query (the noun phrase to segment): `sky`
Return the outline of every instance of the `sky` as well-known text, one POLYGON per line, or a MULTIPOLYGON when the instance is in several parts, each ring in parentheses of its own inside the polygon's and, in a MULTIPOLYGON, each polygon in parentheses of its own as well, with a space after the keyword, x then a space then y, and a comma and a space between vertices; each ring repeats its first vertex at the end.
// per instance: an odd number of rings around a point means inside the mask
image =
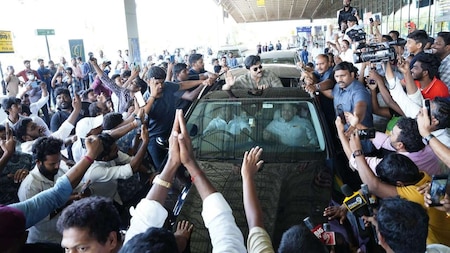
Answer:
MULTIPOLYGON (((70 59, 69 40, 76 39, 83 39, 86 55, 90 50, 96 55, 101 48, 104 52, 107 58, 112 59, 116 57, 118 49, 125 50, 128 46, 124 0, 79 0, 75 1, 63 0, 0 0, 1 7, 8 6, 8 11, 3 8, 0 17, 0 30, 12 31, 13 37, 13 42, 15 53, 0 53, 0 61, 4 72, 7 65, 13 65, 17 71, 23 69, 23 60, 27 59, 31 60, 32 68, 37 68, 37 59, 42 57, 45 61, 49 60, 45 36, 36 36, 36 29, 55 29, 55 35, 47 36, 51 59, 58 63, 61 56, 70 59)), ((214 0, 136 0, 136 13, 141 53, 142 58, 154 53, 158 54, 164 49, 172 50, 179 47, 189 50, 195 47, 209 47, 216 48, 227 42, 231 44, 243 43, 253 50, 258 42, 264 43, 271 41, 275 44, 278 39, 285 45, 295 31, 295 27, 307 21, 295 21, 237 24, 231 19, 223 19, 221 11, 214 0)))

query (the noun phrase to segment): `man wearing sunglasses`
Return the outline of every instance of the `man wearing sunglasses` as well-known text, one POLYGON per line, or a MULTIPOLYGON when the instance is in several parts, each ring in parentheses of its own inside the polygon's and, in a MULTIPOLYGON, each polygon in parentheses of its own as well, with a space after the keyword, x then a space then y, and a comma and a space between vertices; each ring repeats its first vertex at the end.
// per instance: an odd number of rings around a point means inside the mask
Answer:
POLYGON ((259 56, 251 55, 246 58, 244 62, 246 69, 249 69, 247 74, 236 77, 233 76, 230 71, 227 72, 226 83, 223 87, 224 90, 237 89, 258 89, 262 90, 271 87, 283 87, 281 80, 273 73, 268 70, 264 70, 261 64, 261 60, 259 56))

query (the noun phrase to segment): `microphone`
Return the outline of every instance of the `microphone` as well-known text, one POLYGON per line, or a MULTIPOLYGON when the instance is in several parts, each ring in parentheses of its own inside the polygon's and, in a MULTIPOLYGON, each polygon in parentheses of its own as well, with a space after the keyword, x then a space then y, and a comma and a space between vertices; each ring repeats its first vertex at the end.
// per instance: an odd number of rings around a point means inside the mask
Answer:
POLYGON ((362 238, 366 238, 369 237, 371 241, 375 242, 374 246, 378 244, 378 240, 376 230, 372 224, 369 229, 364 226, 364 223, 361 217, 364 216, 373 216, 373 210, 370 204, 369 192, 367 184, 362 184, 361 187, 362 195, 359 191, 355 192, 346 184, 341 186, 341 191, 345 194, 346 198, 344 200, 344 204, 347 208, 357 219, 357 224, 356 224, 359 233, 362 238))
POLYGON ((366 199, 359 191, 355 192, 353 192, 351 188, 347 185, 345 184, 341 186, 341 190, 346 197, 344 200, 344 204, 348 210, 358 217, 362 217, 363 215, 368 216, 369 216, 368 203, 366 199))
MULTIPOLYGON (((365 198, 368 202, 368 208, 369 216, 373 216, 374 214, 372 205, 376 203, 376 198, 372 198, 367 184, 361 184, 361 190, 365 198)), ((376 244, 378 244, 378 239, 375 226, 372 224, 370 224, 371 229, 374 236, 373 237, 376 244)))
POLYGON ((317 238, 323 242, 324 242, 324 240, 323 236, 324 230, 321 224, 314 226, 314 225, 310 217, 308 215, 303 221, 306 226, 317 238))

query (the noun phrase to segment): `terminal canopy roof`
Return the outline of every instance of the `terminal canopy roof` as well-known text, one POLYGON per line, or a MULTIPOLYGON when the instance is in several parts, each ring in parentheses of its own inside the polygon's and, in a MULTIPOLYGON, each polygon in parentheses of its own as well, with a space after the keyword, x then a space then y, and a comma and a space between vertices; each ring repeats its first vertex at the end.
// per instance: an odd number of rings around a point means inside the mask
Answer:
MULTIPOLYGON (((238 23, 277 21, 307 19, 311 20, 329 18, 336 18, 337 11, 343 7, 343 0, 212 0, 222 6, 225 12, 232 17, 238 23)), ((361 14, 365 11, 375 13, 380 12, 385 15, 399 9, 403 3, 409 1, 391 0, 381 0, 377 1, 371 0, 353 0, 350 5, 356 7, 361 14)))

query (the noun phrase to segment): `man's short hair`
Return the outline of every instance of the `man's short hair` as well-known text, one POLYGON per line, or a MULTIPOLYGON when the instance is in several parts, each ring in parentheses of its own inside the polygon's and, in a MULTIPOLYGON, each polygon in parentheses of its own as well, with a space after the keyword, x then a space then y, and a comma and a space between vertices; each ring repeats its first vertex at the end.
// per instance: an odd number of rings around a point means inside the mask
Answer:
POLYGON ((159 253, 177 253, 178 250, 174 234, 166 229, 162 228, 151 227, 144 232, 133 237, 121 248, 120 253, 144 252, 159 253))
POLYGON ((29 106, 25 104, 22 104, 22 113, 20 114, 29 116, 31 115, 31 111, 29 106))
POLYGON ((116 232, 118 241, 121 241, 119 232, 121 221, 119 214, 113 203, 110 199, 104 197, 94 196, 75 201, 72 204, 65 208, 57 222, 57 228, 60 233, 67 229, 73 228, 88 229, 90 236, 103 245, 106 243, 111 232, 116 232))
POLYGON ((184 63, 178 63, 173 66, 173 77, 176 77, 179 73, 180 75, 181 71, 187 68, 187 65, 184 63))
POLYGON ((391 34, 392 33, 396 35, 397 39, 398 38, 400 37, 400 33, 399 32, 395 30, 392 30, 388 33, 391 34))
POLYGON ((60 154, 63 143, 61 139, 50 136, 42 136, 44 137, 39 137, 33 144, 32 148, 33 158, 34 161, 39 161, 44 162, 46 159, 46 155, 51 155, 60 154))
POLYGON ((429 218, 425 209, 420 204, 403 199, 399 197, 393 198, 386 198, 382 200, 381 205, 376 216, 378 227, 378 231, 388 246, 396 253, 423 252, 426 252, 426 241, 428 234, 428 228, 429 218))
POLYGON ((204 57, 202 56, 204 55, 195 53, 193 55, 192 53, 189 57, 188 61, 191 66, 196 62, 204 57))
POLYGON ((444 40, 445 44, 445 45, 449 45, 450 43, 450 32, 439 32, 437 35, 437 36, 442 38, 444 40))
POLYGON ((68 96, 71 97, 69 89, 68 89, 64 87, 59 87, 55 89, 54 94, 56 98, 59 95, 63 94, 68 96))
POLYGON ((390 42, 394 40, 393 39, 390 35, 382 35, 382 39, 383 37, 386 41, 390 42))
POLYGON ((23 118, 20 118, 16 124, 14 126, 14 133, 17 138, 20 142, 24 142, 25 140, 22 138, 27 135, 27 127, 30 122, 32 122, 32 119, 27 117, 23 118))
POLYGON ((103 124, 102 126, 103 130, 109 130, 113 129, 123 122, 123 118, 121 113, 115 112, 110 112, 106 114, 105 113, 103 120, 103 124))
POLYGON ((116 77, 117 78, 122 76, 119 74, 114 74, 111 76, 111 80, 115 81, 116 77))
POLYGON ((407 38, 412 39, 418 43, 422 43, 421 47, 423 50, 428 41, 428 34, 423 30, 416 30, 408 34, 407 38))
POLYGON ((384 157, 376 167, 376 171, 378 176, 382 181, 387 183, 391 185, 397 185, 398 180, 399 181, 409 185, 414 184, 419 181, 422 177, 417 166, 411 159, 404 155, 396 153, 390 153, 384 157))
POLYGON ((149 70, 147 74, 147 79, 151 80, 150 79, 152 78, 161 80, 165 80, 166 76, 166 71, 162 68, 158 66, 152 66, 149 70))
POLYGON ((94 159, 100 161, 106 156, 110 154, 112 148, 114 143, 116 142, 115 138, 110 135, 106 133, 102 133, 98 135, 98 138, 102 141, 103 151, 94 159))
POLYGON ((89 114, 90 117, 94 117, 97 116, 102 113, 102 109, 96 105, 98 104, 96 103, 102 103, 99 101, 95 102, 94 102, 90 104, 88 108, 89 114))
POLYGON ((29 63, 30 63, 30 60, 24 60, 23 62, 24 64, 29 63))
POLYGON ((131 70, 125 70, 121 75, 122 78, 129 78, 131 75, 131 70))
POLYGON ((402 142, 407 152, 416 152, 422 150, 425 146, 425 145, 422 140, 422 138, 418 129, 417 121, 414 119, 405 117, 401 117, 397 122, 396 125, 401 131, 396 141, 402 142))
POLYGON ((5 112, 5 113, 9 115, 8 109, 9 110, 12 106, 12 105, 16 104, 20 105, 21 103, 21 99, 14 97, 7 97, 9 98, 5 98, 2 102, 2 106, 5 112))
POLYGON ((246 57, 244 61, 244 66, 245 64, 246 69, 250 69, 251 66, 255 65, 259 62, 261 62, 261 60, 260 56, 256 55, 250 55, 246 57))
POLYGON ((90 92, 94 92, 95 91, 91 88, 88 89, 84 91, 83 91, 82 95, 82 99, 85 100, 89 99, 88 98, 88 96, 90 92))
POLYGON ((302 225, 294 225, 284 232, 282 236, 278 250, 278 253, 293 253, 302 252, 327 253, 328 251, 323 243, 310 231, 306 227, 302 225))
POLYGON ((432 111, 432 115, 439 121, 438 125, 435 127, 438 129, 442 129, 449 128, 450 126, 450 100, 447 98, 439 97, 435 97, 433 100, 434 108, 432 111))
POLYGON ((38 63, 43 62, 45 61, 41 58, 37 59, 37 61, 38 63))
POLYGON ((421 67, 423 71, 428 71, 429 78, 432 79, 435 77, 439 78, 439 73, 440 59, 437 55, 433 54, 429 54, 421 53, 422 54, 417 54, 415 58, 416 62, 420 62, 421 63, 421 67))
POLYGON ((339 70, 346 70, 350 72, 350 73, 354 73, 354 75, 355 79, 358 73, 358 68, 355 67, 352 63, 344 61, 342 61, 334 67, 333 71, 333 75, 334 77, 334 73, 339 70))

